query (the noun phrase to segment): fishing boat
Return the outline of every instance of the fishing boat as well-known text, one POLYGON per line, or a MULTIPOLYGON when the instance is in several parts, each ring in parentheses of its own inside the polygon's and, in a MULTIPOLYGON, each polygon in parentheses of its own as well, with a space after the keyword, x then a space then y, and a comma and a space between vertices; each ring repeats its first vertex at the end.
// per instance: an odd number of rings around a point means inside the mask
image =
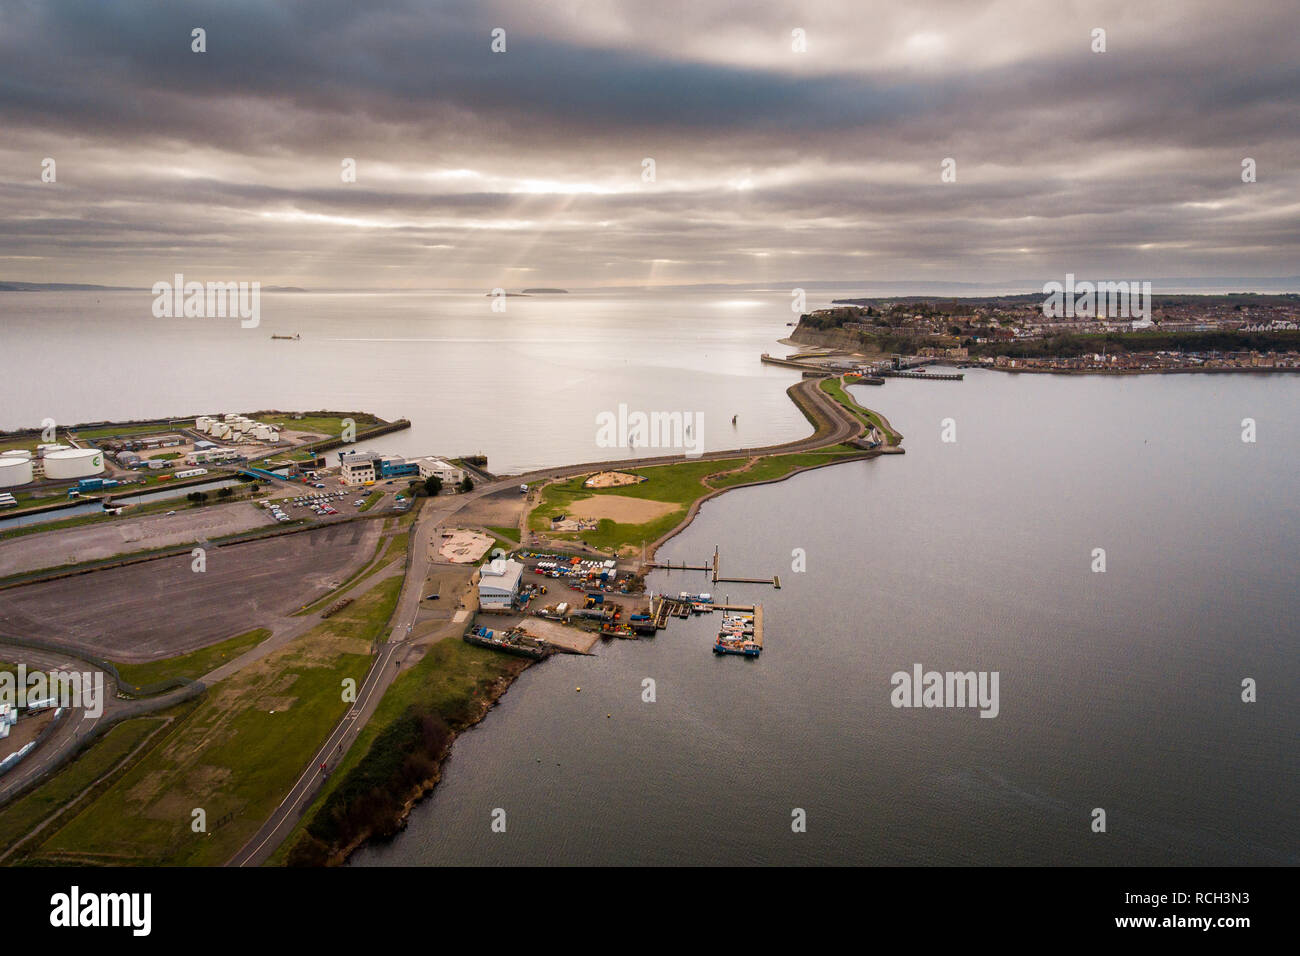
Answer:
POLYGON ((750 657, 758 657, 761 652, 761 646, 751 639, 735 639, 720 634, 713 647, 713 653, 718 654, 726 654, 750 657))

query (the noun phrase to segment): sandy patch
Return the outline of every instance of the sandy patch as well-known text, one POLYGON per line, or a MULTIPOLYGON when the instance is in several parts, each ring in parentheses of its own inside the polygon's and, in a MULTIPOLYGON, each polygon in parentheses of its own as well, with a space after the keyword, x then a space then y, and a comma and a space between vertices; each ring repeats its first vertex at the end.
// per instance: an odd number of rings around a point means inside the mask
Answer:
POLYGON ((567 514, 581 518, 607 518, 619 523, 632 524, 641 524, 649 522, 681 510, 678 504, 614 495, 600 495, 575 501, 567 509, 567 514))
POLYGON ((441 539, 442 543, 439 552, 442 557, 454 563, 473 563, 483 557, 494 544, 494 539, 487 535, 471 531, 457 530, 441 539))
POLYGON ((583 486, 589 488, 601 488, 620 487, 636 484, 648 480, 642 476, 619 472, 606 471, 594 474, 584 481, 583 486))

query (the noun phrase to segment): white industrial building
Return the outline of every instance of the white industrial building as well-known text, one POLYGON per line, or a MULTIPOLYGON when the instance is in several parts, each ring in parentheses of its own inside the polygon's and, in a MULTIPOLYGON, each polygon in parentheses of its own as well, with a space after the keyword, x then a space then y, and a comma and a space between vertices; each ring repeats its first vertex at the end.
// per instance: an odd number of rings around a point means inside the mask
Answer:
POLYGON ((237 449, 219 447, 203 450, 198 450, 187 455, 185 461, 190 465, 234 460, 243 457, 237 449))
POLYGON ((358 485, 378 480, 377 462, 381 456, 375 453, 367 452, 343 452, 339 454, 340 468, 340 481, 345 485, 358 485))
POLYGON ((513 559, 486 562, 481 568, 478 589, 480 607, 486 610, 510 610, 519 592, 524 564, 513 559))
POLYGON ((432 476, 440 477, 444 486, 449 490, 464 479, 465 475, 464 470, 453 465, 442 459, 434 457, 426 457, 415 460, 419 468, 420 477, 426 479, 432 476))

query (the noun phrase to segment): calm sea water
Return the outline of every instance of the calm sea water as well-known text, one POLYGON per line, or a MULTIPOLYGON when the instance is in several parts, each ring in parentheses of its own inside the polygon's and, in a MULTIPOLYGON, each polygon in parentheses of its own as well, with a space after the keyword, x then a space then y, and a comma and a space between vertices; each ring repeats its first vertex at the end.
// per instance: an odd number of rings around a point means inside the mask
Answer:
MULTIPOLYGON (((798 437, 808 430, 804 419, 782 392, 799 374, 759 363, 761 352, 788 352, 777 343, 794 320, 789 293, 656 295, 555 295, 508 298, 505 313, 493 313, 484 295, 421 293, 361 294, 266 293, 262 297, 260 327, 243 330, 236 319, 156 319, 151 314, 152 297, 146 291, 101 293, 0 293, 0 352, 5 356, 0 429, 39 425, 46 417, 64 423, 264 409, 364 411, 412 420, 412 428, 365 444, 365 448, 414 455, 488 454, 490 468, 501 473, 612 457, 596 444, 596 415, 625 403, 630 410, 695 412, 704 418, 700 435, 705 449, 756 446, 798 437), (296 334, 300 341, 272 341, 271 334, 296 334)), ((809 299, 812 308, 830 299, 809 299)))
MULTIPOLYGON (((701 558, 720 546, 725 569, 741 575, 781 574, 783 588, 714 587, 766 607, 767 646, 760 661, 713 657, 708 618, 673 624, 654 639, 603 646, 597 658, 557 658, 527 672, 481 725, 458 740, 443 781, 393 842, 358 853, 355 865, 573 863, 1295 864, 1300 861, 1296 626, 1300 528, 1294 468, 1300 445, 1300 378, 1226 377, 1062 378, 976 373, 961 383, 896 382, 859 392, 906 434, 907 455, 825 469, 715 499, 665 553, 674 559, 701 558), (984 720, 971 710, 903 710, 889 705, 890 675, 918 663, 929 669, 999 671, 1000 715, 984 720), (1243 417, 1257 419, 1259 442, 1240 442, 1243 417), (1257 704, 1239 699, 1246 676, 1260 684, 1257 704), (495 808, 507 810, 506 834, 489 829, 495 808), (1094 547, 1106 550, 1107 572, 1090 571, 1094 547), (1105 809, 1107 833, 1091 832, 1093 808, 1105 809), (940 441, 944 418, 955 419, 957 443, 940 441), (807 833, 791 832, 794 808, 807 812, 807 833), (795 547, 807 552, 807 572, 790 571, 795 547), (656 703, 641 700, 644 679, 656 681, 656 703)), ((651 583, 662 590, 709 589, 702 575, 658 574, 651 583)))
MULTIPOLYGON (((395 841, 358 853, 356 865, 478 863, 1298 863, 1296 713, 1300 513, 1294 471, 1300 448, 1300 377, 1185 376, 1102 379, 971 374, 961 383, 895 381, 858 392, 906 434, 907 455, 829 468, 715 499, 663 555, 701 559, 719 545, 728 572, 782 577, 783 590, 731 585, 730 598, 765 603, 768 647, 758 662, 712 656, 710 619, 678 622, 654 639, 603 646, 595 658, 557 658, 527 672, 480 726, 458 740, 443 781, 395 841), (920 662, 926 669, 998 671, 1000 716, 983 720, 972 710, 898 710, 889 705, 890 675, 920 662), (1239 701, 1244 677, 1259 681, 1258 703, 1239 701), (1240 442, 1242 418, 1258 421, 1258 442, 1240 442), (1107 811, 1107 834, 1089 830, 1096 807, 1107 811), (1090 571, 1093 548, 1106 549, 1107 572, 1090 571), (495 808, 507 810, 507 833, 490 832, 495 808), (791 832, 793 809, 807 811, 807 833, 791 832), (957 442, 939 440, 945 418, 954 419, 957 442), (806 552, 806 572, 791 570, 793 549, 806 552), (642 702, 644 679, 655 680, 656 703, 642 702)), ((266 295, 259 330, 213 320, 153 320, 146 293, 0 295, 0 345, 6 360, 0 426, 272 407, 356 409, 412 418, 414 427, 373 444, 407 454, 484 452, 500 472, 607 457, 594 443, 594 415, 618 407, 704 411, 706 448, 757 445, 804 435, 808 426, 782 393, 798 374, 758 364, 791 322, 788 294, 511 298, 506 315, 492 314, 481 295, 266 295), (302 332, 302 342, 271 342, 270 333, 302 332)), ((709 589, 702 576, 655 576, 657 589, 709 589)))

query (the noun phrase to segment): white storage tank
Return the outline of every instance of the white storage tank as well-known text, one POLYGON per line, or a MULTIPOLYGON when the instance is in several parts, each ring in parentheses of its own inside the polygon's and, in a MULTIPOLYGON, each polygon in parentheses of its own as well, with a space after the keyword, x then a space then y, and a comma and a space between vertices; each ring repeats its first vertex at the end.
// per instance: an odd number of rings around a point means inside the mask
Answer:
POLYGON ((31 451, 23 449, 14 449, 0 452, 0 458, 18 458, 30 460, 33 456, 31 451))
POLYGON ((70 446, 56 443, 49 443, 47 444, 39 444, 37 447, 37 453, 39 457, 43 457, 52 452, 56 451, 69 450, 70 446))
POLYGON ((202 430, 211 422, 211 418, 207 416, 201 416, 195 419, 195 428, 202 430))
POLYGON ((31 459, 7 455, 0 457, 0 488, 8 488, 30 483, 33 479, 33 467, 31 459))
POLYGON ((86 449, 68 449, 48 452, 44 459, 45 474, 47 478, 62 479, 88 477, 104 473, 104 456, 101 450, 93 448, 86 449))
POLYGON ((239 431, 233 431, 228 435, 228 440, 235 444, 243 441, 243 433, 239 431))
POLYGON ((214 423, 211 433, 214 437, 220 438, 224 438, 232 432, 230 426, 224 423, 214 423))

